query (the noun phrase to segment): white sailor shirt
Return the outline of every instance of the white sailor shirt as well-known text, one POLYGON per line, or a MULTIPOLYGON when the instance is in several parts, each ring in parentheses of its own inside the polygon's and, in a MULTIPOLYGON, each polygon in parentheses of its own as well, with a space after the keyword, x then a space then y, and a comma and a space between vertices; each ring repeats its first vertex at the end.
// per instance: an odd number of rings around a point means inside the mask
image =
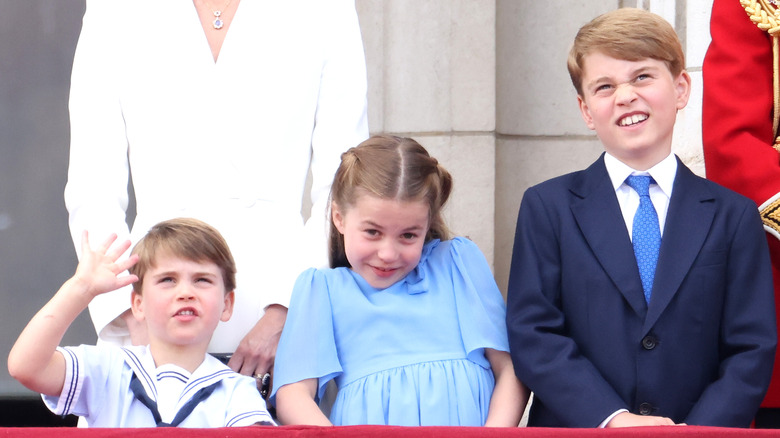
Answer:
POLYGON ((163 421, 170 421, 182 406, 188 402, 198 390, 220 382, 210 396, 202 401, 181 423, 181 427, 197 428, 247 426, 263 422, 275 424, 267 410, 265 402, 257 390, 254 379, 234 372, 215 358, 207 354, 203 362, 191 375, 184 369, 166 364, 157 368, 147 345, 123 348, 107 345, 95 346, 83 345, 78 347, 57 348, 65 356, 66 374, 62 392, 59 397, 43 395, 44 402, 51 411, 60 415, 72 414, 84 417, 89 427, 156 427, 156 422, 150 409, 137 399, 130 388, 131 377, 135 374, 149 397, 158 403, 163 421))

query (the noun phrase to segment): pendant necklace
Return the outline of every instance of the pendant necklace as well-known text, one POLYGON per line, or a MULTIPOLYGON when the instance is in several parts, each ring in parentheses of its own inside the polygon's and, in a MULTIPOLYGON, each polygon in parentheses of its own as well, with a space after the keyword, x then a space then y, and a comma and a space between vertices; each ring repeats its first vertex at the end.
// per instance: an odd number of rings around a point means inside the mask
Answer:
POLYGON ((226 9, 232 0, 228 0, 226 4, 223 6, 222 10, 213 10, 213 14, 215 18, 212 24, 213 28, 217 30, 221 29, 224 25, 224 21, 221 19, 222 11, 226 9))

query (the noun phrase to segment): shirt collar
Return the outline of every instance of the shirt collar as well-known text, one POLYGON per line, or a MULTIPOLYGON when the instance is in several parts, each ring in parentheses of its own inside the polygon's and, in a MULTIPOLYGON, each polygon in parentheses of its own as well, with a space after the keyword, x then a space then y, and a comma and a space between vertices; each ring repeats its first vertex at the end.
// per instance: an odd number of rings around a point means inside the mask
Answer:
MULTIPOLYGON (((152 376, 149 372, 154 372, 157 368, 150 350, 148 346, 122 347, 125 354, 125 362, 132 371, 139 379, 150 398, 157 401, 156 376, 152 376)), ((209 354, 205 354, 204 360, 194 372, 190 375, 189 380, 182 393, 182 397, 186 402, 197 390, 227 378, 238 375, 220 361, 209 354)))
POLYGON ((659 163, 646 171, 639 171, 635 170, 608 153, 605 153, 604 162, 613 187, 617 191, 620 186, 624 183, 627 177, 633 174, 642 175, 650 175, 662 191, 670 198, 672 191, 678 164, 675 155, 671 153, 659 163))

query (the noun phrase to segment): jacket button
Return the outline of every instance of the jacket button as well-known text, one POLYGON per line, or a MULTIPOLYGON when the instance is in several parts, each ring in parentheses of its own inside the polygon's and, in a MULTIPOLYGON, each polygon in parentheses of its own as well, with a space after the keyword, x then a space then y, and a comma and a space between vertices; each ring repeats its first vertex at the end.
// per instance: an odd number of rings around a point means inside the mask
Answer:
POLYGON ((652 335, 648 335, 642 339, 642 344, 643 348, 647 350, 651 350, 655 348, 656 347, 658 343, 657 339, 653 336, 652 335))
POLYGON ((649 415, 653 412, 653 408, 651 404, 646 402, 639 405, 639 414, 645 416, 649 415))

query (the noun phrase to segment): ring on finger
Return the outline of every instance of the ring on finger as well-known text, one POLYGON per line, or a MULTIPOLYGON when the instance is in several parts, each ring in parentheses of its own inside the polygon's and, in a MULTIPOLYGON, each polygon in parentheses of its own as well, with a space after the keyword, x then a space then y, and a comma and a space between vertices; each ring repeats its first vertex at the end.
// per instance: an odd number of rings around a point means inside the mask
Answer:
POLYGON ((270 387, 270 381, 271 375, 267 372, 263 374, 259 373, 254 376, 257 382, 258 388, 262 397, 267 397, 270 387))

